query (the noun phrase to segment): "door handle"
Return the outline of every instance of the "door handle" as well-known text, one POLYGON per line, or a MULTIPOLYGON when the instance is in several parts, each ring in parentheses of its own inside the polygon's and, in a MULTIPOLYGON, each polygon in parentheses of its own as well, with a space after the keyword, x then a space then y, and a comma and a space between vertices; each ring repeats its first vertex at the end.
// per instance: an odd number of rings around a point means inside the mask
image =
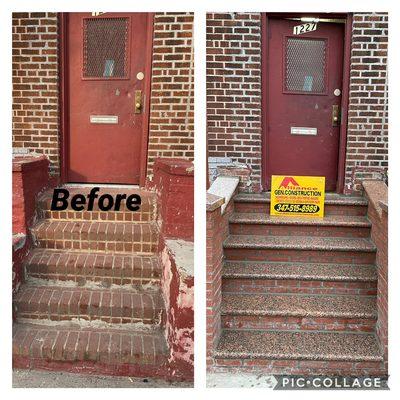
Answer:
POLYGON ((340 112, 339 105, 333 105, 332 108, 332 125, 333 127, 337 127, 340 126, 341 118, 340 112))
POLYGON ((135 91, 134 100, 134 113, 136 114, 140 114, 142 111, 143 106, 142 97, 142 92, 141 90, 137 90, 135 91))

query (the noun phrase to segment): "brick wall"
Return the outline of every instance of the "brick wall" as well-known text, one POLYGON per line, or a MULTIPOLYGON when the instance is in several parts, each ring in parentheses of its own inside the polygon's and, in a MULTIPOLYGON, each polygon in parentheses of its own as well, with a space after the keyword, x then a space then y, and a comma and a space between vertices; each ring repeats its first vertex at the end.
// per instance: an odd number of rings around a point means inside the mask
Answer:
POLYGON ((206 245, 207 249, 206 268, 206 318, 207 366, 210 367, 214 364, 213 352, 218 342, 221 331, 221 321, 220 310, 222 297, 221 290, 222 280, 223 252, 223 248, 222 244, 227 237, 229 232, 229 226, 228 221, 233 212, 233 200, 231 200, 221 215, 221 207, 223 203, 223 199, 215 195, 207 194, 207 198, 206 245))
POLYGON ((153 63, 152 67, 150 131, 149 135, 148 158, 148 176, 152 176, 152 167, 156 157, 173 158, 185 158, 193 160, 194 152, 194 103, 193 90, 194 82, 193 77, 194 59, 192 35, 193 31, 193 14, 187 13, 167 13, 165 14, 156 14, 154 22, 153 63))
POLYGON ((358 13, 353 16, 350 89, 347 146, 346 169, 346 190, 361 190, 360 179, 375 177, 383 177, 388 166, 388 120, 387 97, 387 59, 388 37, 388 15, 384 13, 358 13))
MULTIPOLYGON (((218 159, 225 168, 230 164, 232 174, 238 173, 247 166, 251 171, 250 185, 241 182, 240 191, 261 191, 261 61, 260 57, 261 41, 261 15, 257 13, 212 13, 207 15, 207 114, 208 148, 213 179, 218 165, 218 159)), ((359 179, 367 177, 380 177, 384 180, 388 162, 387 122, 387 90, 386 73, 387 51, 387 29, 388 19, 386 13, 355 13, 352 40, 350 93, 345 187, 349 191, 360 189, 359 179)))
POLYGON ((261 181, 261 17, 259 13, 215 13, 207 15, 207 124, 209 157, 216 157, 231 158, 239 169, 247 165, 252 171, 252 184, 246 188, 259 190, 261 181))
POLYGON ((58 44, 57 27, 57 13, 30 13, 13 13, 12 20, 13 47, 12 51, 13 109, 13 146, 17 152, 35 152, 47 155, 51 162, 51 169, 54 174, 59 172, 59 142, 58 133, 59 129, 58 106, 58 69, 57 48, 58 44))
POLYGON ((372 224, 371 231, 371 238, 377 247, 376 260, 376 264, 378 277, 377 292, 377 314, 376 333, 380 343, 384 357, 385 368, 388 369, 388 188, 384 183, 372 180, 370 181, 364 181, 363 184, 368 202, 368 217, 372 224))
MULTIPOLYGON (((58 92, 59 79, 58 70, 58 25, 56 13, 26 13, 13 13, 13 144, 14 152, 35 152, 49 156, 52 175, 59 175, 60 168, 58 92)), ((152 166, 156 157, 181 158, 193 159, 194 138, 193 89, 193 45, 192 41, 193 23, 193 14, 185 13, 155 14, 154 27, 154 43, 151 91, 151 106, 148 157, 148 176, 152 176, 152 166)))

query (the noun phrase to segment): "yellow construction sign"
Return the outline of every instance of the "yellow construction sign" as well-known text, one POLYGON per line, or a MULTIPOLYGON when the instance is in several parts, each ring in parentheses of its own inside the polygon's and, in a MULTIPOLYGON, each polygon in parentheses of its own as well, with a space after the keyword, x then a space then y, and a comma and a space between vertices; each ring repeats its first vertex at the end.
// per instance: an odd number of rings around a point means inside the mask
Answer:
POLYGON ((279 176, 273 175, 271 183, 271 201, 270 214, 274 216, 301 216, 324 217, 325 186, 325 177, 303 176, 279 176))

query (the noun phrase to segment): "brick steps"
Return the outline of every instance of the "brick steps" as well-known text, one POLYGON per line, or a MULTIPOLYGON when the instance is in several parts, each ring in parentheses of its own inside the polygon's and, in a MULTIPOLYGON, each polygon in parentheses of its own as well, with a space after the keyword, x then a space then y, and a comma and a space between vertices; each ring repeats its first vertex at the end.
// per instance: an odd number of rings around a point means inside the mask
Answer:
MULTIPOLYGON (((75 212, 70 209, 64 212, 50 212, 51 191, 46 192, 37 202, 38 216, 43 218, 30 229, 35 247, 31 250, 24 263, 27 279, 14 297, 15 316, 13 346, 13 366, 17 368, 33 368, 103 374, 137 376, 169 376, 167 343, 164 336, 165 308, 160 289, 161 273, 157 251, 159 242, 156 218, 156 197, 154 193, 124 188, 102 188, 99 194, 140 193, 142 198, 142 206, 138 212, 128 211, 123 202, 121 211, 100 212, 96 209, 90 212, 75 212)), ((70 188, 70 195, 88 192, 90 188, 70 188)))
POLYGON ((159 324, 161 320, 161 315, 163 308, 160 292, 134 292, 130 290, 111 289, 96 289, 50 286, 52 285, 40 286, 25 284, 16 295, 14 303, 18 319, 48 319, 54 321, 62 321, 76 319, 91 321, 97 320, 109 323, 120 324, 128 323, 159 324))
POLYGON ((285 236, 307 236, 330 237, 347 237, 351 238, 358 237, 369 237, 371 224, 365 216, 341 215, 329 215, 321 219, 317 219, 306 217, 301 218, 281 217, 276 217, 266 214, 254 213, 234 213, 230 219, 230 233, 234 235, 262 235, 285 236))
POLYGON ((134 285, 138 284, 142 285, 147 284, 159 285, 161 273, 157 257, 152 255, 148 256, 144 255, 122 254, 106 254, 99 252, 70 251, 36 248, 29 255, 25 263, 25 269, 29 276, 41 279, 65 281, 73 281, 83 285, 86 281, 100 282, 107 286, 112 284, 121 285, 125 285, 129 284, 134 285))
MULTIPOLYGON (((330 193, 326 193, 325 204, 325 216, 332 215, 350 215, 361 216, 366 215, 368 203, 365 198, 357 196, 346 196, 330 193)), ((235 206, 235 211, 241 213, 258 213, 269 214, 270 206, 270 192, 251 194, 241 193, 234 197, 235 206)))
POLYGON ((224 253, 227 260, 260 261, 311 262, 338 263, 371 264, 375 263, 375 256, 376 248, 368 238, 327 238, 300 236, 272 236, 250 235, 230 235, 224 242, 224 253))
POLYGON ((53 249, 102 251, 110 253, 116 252, 121 253, 132 253, 151 254, 157 252, 158 238, 156 223, 150 223, 136 224, 128 222, 123 222, 71 221, 41 220, 31 230, 32 236, 39 247, 53 249))
POLYGON ((217 349, 214 354, 216 358, 240 360, 295 360, 330 361, 371 362, 381 362, 382 358, 378 344, 374 335, 361 333, 311 332, 265 331, 224 330, 217 349))
POLYGON ((161 331, 155 332, 147 332, 143 330, 131 330, 127 331, 107 329, 81 329, 74 327, 66 327, 38 325, 15 323, 13 327, 13 368, 34 368, 55 369, 73 372, 98 373, 105 373, 113 375, 148 376, 156 376, 163 373, 168 355, 166 343, 161 331))
POLYGON ((375 266, 369 265, 334 264, 282 262, 263 262, 225 261, 222 276, 222 290, 226 293, 291 293, 314 294, 330 294, 328 293, 355 295, 376 295, 377 287, 377 275, 375 266))
POLYGON ((82 194, 86 196, 91 191, 87 188, 83 187, 78 188, 74 187, 68 189, 70 193, 68 208, 64 211, 51 211, 51 202, 53 194, 52 189, 45 192, 38 198, 38 211, 40 219, 91 221, 105 221, 134 222, 138 223, 143 222, 150 222, 156 220, 156 208, 155 193, 145 191, 138 189, 132 189, 100 188, 98 195, 99 197, 104 194, 110 194, 115 198, 116 195, 122 193, 128 196, 131 194, 138 194, 142 197, 139 211, 132 212, 127 209, 125 200, 121 201, 120 211, 101 211, 98 206, 97 202, 94 203, 93 211, 88 211, 78 212, 73 210, 71 206, 71 198, 76 194, 82 194))

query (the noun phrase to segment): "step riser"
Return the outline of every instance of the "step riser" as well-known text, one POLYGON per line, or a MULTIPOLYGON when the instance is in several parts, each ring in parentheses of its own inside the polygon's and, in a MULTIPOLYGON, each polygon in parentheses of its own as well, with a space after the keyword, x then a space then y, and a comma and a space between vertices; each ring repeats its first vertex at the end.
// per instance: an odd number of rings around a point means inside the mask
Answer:
POLYGON ((279 293, 288 294, 329 294, 352 295, 376 295, 377 291, 377 286, 376 282, 351 282, 345 281, 341 282, 300 280, 280 279, 251 279, 229 278, 223 278, 222 285, 222 292, 238 294, 242 293, 259 294, 279 293))
POLYGON ((304 236, 327 237, 365 238, 370 236, 370 227, 351 227, 312 225, 314 226, 286 225, 249 224, 234 223, 230 223, 229 228, 232 235, 257 235, 280 236, 304 236))
POLYGON ((284 317, 272 316, 252 316, 230 315, 222 315, 221 318, 222 327, 226 329, 243 329, 247 330, 251 329, 260 330, 281 330, 288 331, 292 330, 309 331, 331 331, 366 332, 370 333, 375 331, 375 319, 347 318, 323 318, 309 317, 307 318, 282 316, 284 317))
POLYGON ((110 253, 125 253, 129 254, 133 252, 141 254, 154 254, 157 250, 157 244, 155 243, 129 242, 131 241, 121 242, 108 242, 110 241, 99 242, 94 239, 90 240, 61 240, 37 239, 36 243, 38 247, 45 249, 70 250, 83 251, 92 251, 110 253))
MULTIPOLYGON (((325 204, 324 211, 324 215, 336 215, 359 216, 363 216, 367 214, 367 206, 353 205, 333 205, 325 204)), ((242 213, 263 213, 269 215, 270 213, 270 203, 242 202, 235 202, 234 206, 235 212, 242 213)))
POLYGON ((21 332, 20 337, 13 337, 13 368, 49 368, 66 371, 92 373, 96 372, 114 375, 123 375, 140 376, 146 372, 158 374, 165 364, 166 360, 164 355, 160 353, 161 342, 156 338, 144 334, 140 336, 116 332, 110 333, 106 331, 102 333, 86 331, 50 331, 45 327, 41 330, 36 329, 25 334, 25 332, 21 332))
POLYGON ((63 321, 75 319, 80 319, 88 321, 92 321, 96 320, 114 324, 135 323, 140 322, 146 324, 160 324, 161 308, 156 297, 145 294, 144 295, 127 293, 116 292, 112 293, 104 291, 98 291, 92 292, 88 291, 70 290, 56 291, 52 289, 39 289, 26 290, 18 295, 15 301, 15 306, 17 310, 17 318, 36 319, 49 319, 55 321, 63 321))
POLYGON ((50 226, 43 224, 36 226, 31 230, 35 241, 39 247, 50 249, 68 249, 89 251, 130 253, 134 252, 141 253, 154 253, 157 251, 158 237, 156 230, 150 225, 140 225, 111 223, 102 225, 94 223, 77 223, 71 222, 66 225, 60 222, 50 226))
POLYGON ((129 222, 143 223, 155 221, 156 219, 156 213, 154 207, 145 209, 135 212, 129 211, 118 211, 120 212, 110 211, 106 212, 100 211, 83 211, 79 212, 71 210, 62 211, 38 210, 38 215, 40 219, 45 219, 69 221, 90 221, 129 222))
POLYGON ((307 262, 330 263, 335 263, 339 264, 343 263, 358 264, 375 264, 375 252, 353 251, 341 251, 333 250, 325 251, 310 250, 288 249, 271 249, 235 248, 225 248, 224 252, 226 260, 239 261, 262 261, 266 262, 271 261, 296 262, 307 262))
POLYGON ((69 253, 69 254, 45 256, 38 255, 30 258, 25 266, 28 276, 40 279, 50 280, 73 281, 82 284, 87 281, 96 282, 102 282, 106 287, 112 284, 121 285, 139 284, 143 285, 145 284, 160 285, 160 269, 156 260, 149 258, 126 256, 125 257, 108 255, 100 256, 69 253))
POLYGON ((299 375, 316 375, 369 376, 385 376, 387 373, 382 362, 362 362, 340 361, 324 361, 290 360, 276 360, 254 359, 229 359, 219 358, 214 360, 214 365, 218 367, 219 372, 226 367, 228 371, 232 372, 232 368, 237 368, 238 372, 253 372, 268 374, 299 375))

